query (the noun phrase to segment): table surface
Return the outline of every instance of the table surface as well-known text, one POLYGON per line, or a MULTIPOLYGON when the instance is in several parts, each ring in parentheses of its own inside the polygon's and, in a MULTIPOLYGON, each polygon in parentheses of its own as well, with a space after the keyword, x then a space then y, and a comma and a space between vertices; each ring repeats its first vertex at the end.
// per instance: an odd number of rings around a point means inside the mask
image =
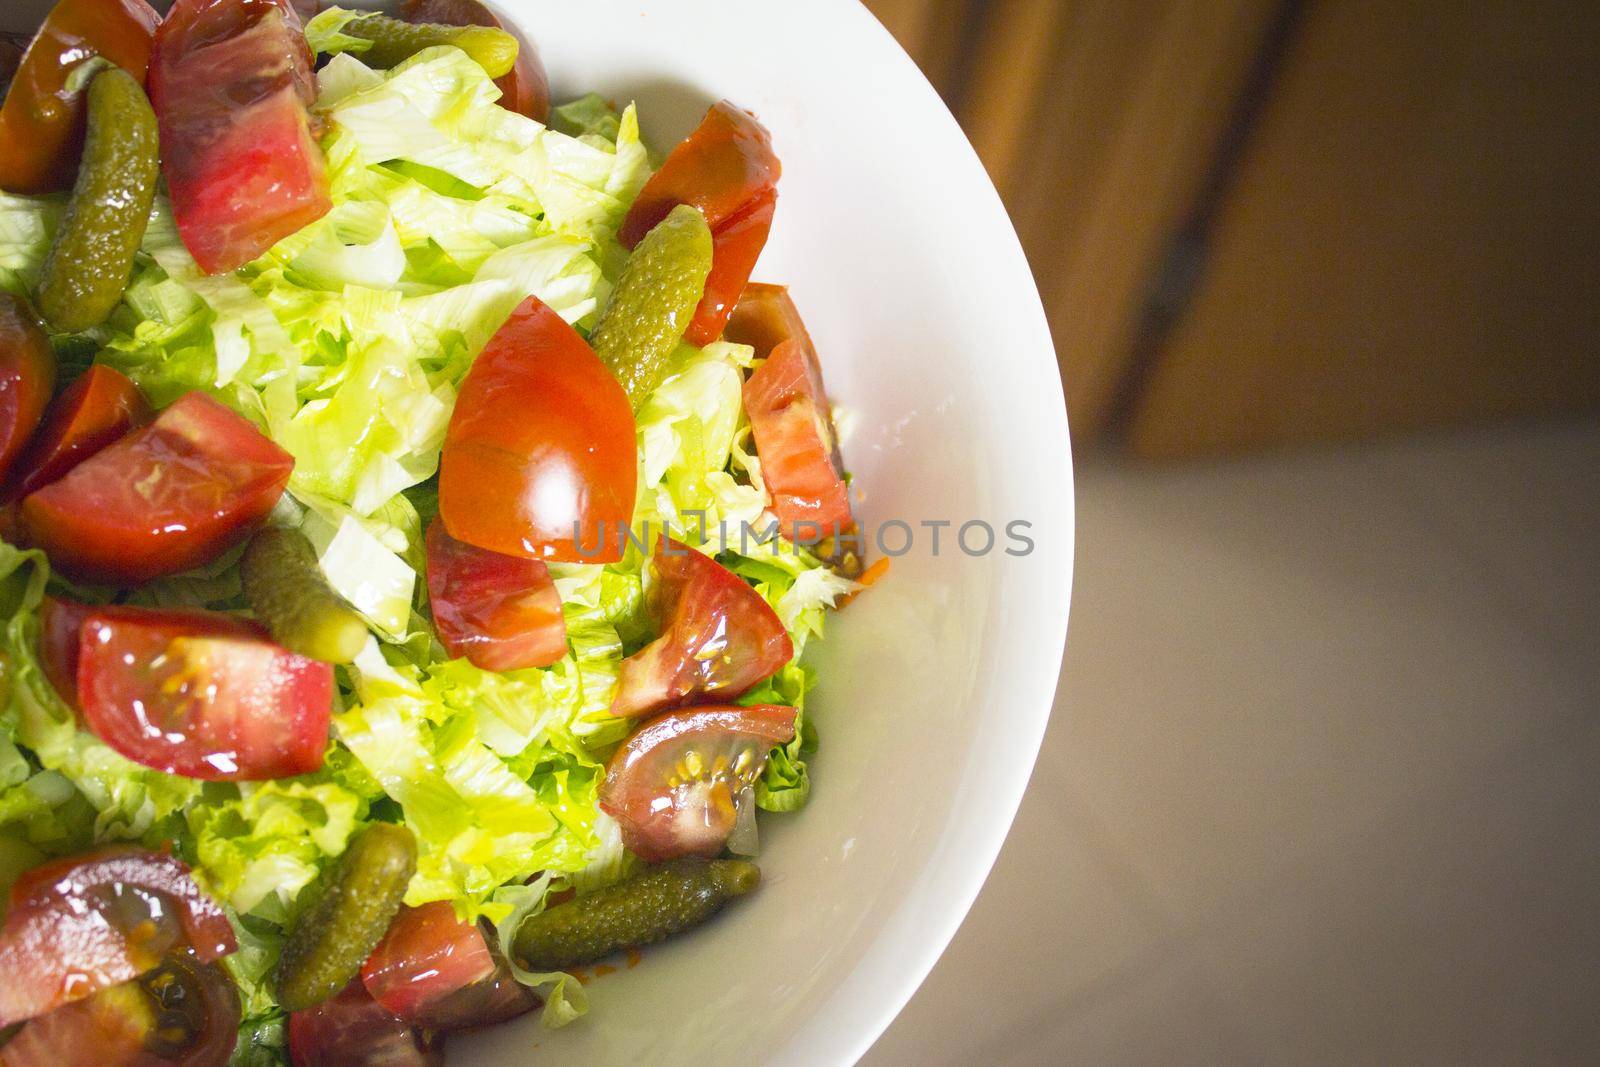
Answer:
POLYGON ((1600 957, 1600 813, 1595 784, 1600 745, 1600 422, 1592 419, 1419 439, 1346 450, 1168 468, 1088 464, 1080 471, 1078 576, 1063 680, 1051 729, 1017 823, 982 896, 930 979, 864 1062, 868 1067, 1223 1062, 1593 1062, 1600 1049, 1594 964, 1600 957))

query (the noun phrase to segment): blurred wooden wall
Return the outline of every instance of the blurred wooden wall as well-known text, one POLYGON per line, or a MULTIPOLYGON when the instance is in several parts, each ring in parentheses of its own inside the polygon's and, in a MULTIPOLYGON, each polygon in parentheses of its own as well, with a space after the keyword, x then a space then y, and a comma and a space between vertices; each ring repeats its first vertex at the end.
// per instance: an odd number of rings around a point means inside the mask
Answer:
POLYGON ((1462 6, 1343 0, 866 0, 956 112, 1010 207, 1050 314, 1076 438, 1156 456, 1365 435, 1447 422, 1600 407, 1600 2, 1493 0, 1462 6))

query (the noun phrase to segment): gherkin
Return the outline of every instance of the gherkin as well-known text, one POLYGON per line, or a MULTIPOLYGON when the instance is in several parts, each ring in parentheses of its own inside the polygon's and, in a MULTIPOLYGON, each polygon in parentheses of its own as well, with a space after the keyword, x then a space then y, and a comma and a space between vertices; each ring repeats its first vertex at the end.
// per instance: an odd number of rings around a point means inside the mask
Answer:
POLYGON ((278 643, 309 658, 340 664, 352 662, 368 640, 368 628, 359 614, 329 585, 318 564, 312 547, 301 531, 270 525, 254 535, 241 560, 241 578, 247 602, 278 643))

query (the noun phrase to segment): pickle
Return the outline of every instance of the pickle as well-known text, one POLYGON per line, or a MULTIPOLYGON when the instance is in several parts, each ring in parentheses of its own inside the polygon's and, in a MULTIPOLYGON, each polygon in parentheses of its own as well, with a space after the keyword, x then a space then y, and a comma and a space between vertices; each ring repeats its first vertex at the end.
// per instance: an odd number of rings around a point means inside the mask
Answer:
POLYGON ((364 620, 327 581, 318 564, 311 544, 299 530, 269 525, 252 538, 241 560, 241 579, 248 604, 276 641, 293 651, 317 660, 338 664, 352 663, 367 642, 368 630, 364 620))
POLYGON ((690 323, 703 295, 713 259, 713 238, 703 212, 690 205, 678 205, 647 234, 634 249, 589 339, 593 348, 622 383, 636 411, 665 376, 670 357, 690 323))
POLYGON ((343 34, 373 42, 371 48, 357 55, 368 66, 380 69, 392 68, 426 48, 445 45, 458 47, 482 67, 491 78, 500 78, 511 72, 519 54, 519 44, 515 37, 503 30, 484 26, 453 26, 431 23, 412 23, 382 15, 372 15, 353 20, 343 28, 343 34))
POLYGON ((728 900, 752 892, 760 882, 759 868, 743 860, 682 859, 651 868, 634 877, 581 898, 555 906, 526 920, 514 934, 513 957, 525 968, 537 971, 559 971, 586 964, 629 948, 650 944, 698 925, 719 911, 728 900))
POLYGON ((414 834, 403 826, 376 822, 354 837, 334 868, 326 877, 324 892, 302 914, 287 938, 274 975, 278 1001, 285 1011, 304 1010, 334 997, 353 979, 390 926, 416 868, 417 850, 414 834))
POLYGON ((149 219, 159 171, 157 119, 138 81, 121 68, 110 67, 93 76, 87 92, 87 135, 76 183, 42 270, 38 302, 41 313, 55 332, 80 333, 103 323, 123 296, 149 219))

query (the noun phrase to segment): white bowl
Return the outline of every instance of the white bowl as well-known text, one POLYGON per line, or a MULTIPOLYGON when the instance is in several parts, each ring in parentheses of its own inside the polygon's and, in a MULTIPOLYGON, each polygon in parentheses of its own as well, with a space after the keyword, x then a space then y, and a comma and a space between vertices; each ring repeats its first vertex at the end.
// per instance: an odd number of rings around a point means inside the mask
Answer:
MULTIPOLYGON (((544 1031, 531 1019, 452 1043, 451 1062, 476 1065, 551 1064, 848 1065, 864 1053, 915 991, 967 913, 1005 837, 1033 765, 1053 697, 1066 632, 1072 552, 1071 468, 1063 399, 1045 319, 1023 254, 999 199, 953 118, 891 36, 854 0, 497 1, 539 47, 559 100, 593 90, 620 101, 637 100, 650 142, 664 151, 691 129, 710 102, 724 96, 756 112, 772 131, 784 165, 777 224, 755 276, 790 285, 820 350, 831 394, 858 417, 844 453, 866 498, 859 512, 870 528, 898 519, 914 528, 914 545, 884 580, 833 622, 826 642, 810 653, 822 679, 814 711, 821 738, 810 805, 798 815, 763 817, 763 888, 703 929, 647 952, 641 965, 590 983, 591 1014, 563 1031, 544 1031), (951 542, 956 527, 972 519, 991 523, 1001 536, 993 553, 969 557, 951 542), (1029 521, 1030 555, 1006 555, 1004 527, 1029 521), (950 520, 936 555, 925 521, 950 520)), ((3 16, 8 29, 34 25, 47 0, 26 0, 3 16)))

